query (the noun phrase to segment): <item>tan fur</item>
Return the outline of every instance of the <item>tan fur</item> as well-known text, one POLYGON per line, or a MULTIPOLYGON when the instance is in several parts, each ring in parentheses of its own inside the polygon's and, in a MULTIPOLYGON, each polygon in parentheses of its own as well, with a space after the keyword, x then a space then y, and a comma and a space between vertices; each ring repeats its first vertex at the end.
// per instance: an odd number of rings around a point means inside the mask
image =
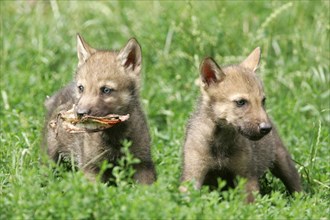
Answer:
MULTIPOLYGON (((47 114, 45 128, 45 142, 48 154, 53 160, 58 161, 69 160, 73 158, 76 165, 83 170, 87 178, 94 180, 99 171, 101 162, 105 160, 116 165, 116 161, 122 156, 121 147, 121 142, 125 139, 130 140, 132 143, 130 150, 133 155, 142 161, 135 166, 136 172, 134 177, 136 181, 141 183, 150 184, 155 181, 156 177, 155 170, 151 157, 150 146, 150 137, 146 120, 140 104, 139 97, 141 62, 141 49, 138 43, 135 39, 131 39, 123 49, 118 52, 105 50, 98 50, 91 47, 86 43, 80 35, 77 35, 77 54, 79 62, 75 76, 74 81, 46 100, 45 105, 47 109, 47 114), (77 105, 75 111, 79 115, 87 114, 95 116, 104 116, 110 114, 130 114, 129 120, 104 131, 92 133, 72 134, 67 132, 58 124, 57 134, 49 125, 57 116, 59 112, 68 110, 72 108, 73 104, 77 105), (110 90, 109 94, 104 92, 104 87, 110 90)), ((103 175, 103 181, 108 181, 111 176, 111 169, 103 175)))
POLYGON ((217 186, 217 178, 221 177, 227 181, 228 186, 233 187, 235 176, 247 177, 248 202, 253 201, 252 191, 259 191, 258 178, 262 176, 268 168, 284 182, 289 192, 301 191, 300 180, 296 169, 275 128, 272 129, 272 124, 265 110, 264 104, 265 96, 262 83, 258 78, 255 73, 259 63, 260 49, 256 48, 241 64, 221 68, 210 58, 206 58, 201 65, 201 95, 195 111, 188 123, 183 151, 183 162, 182 181, 195 181, 195 187, 199 189, 203 185, 217 186))

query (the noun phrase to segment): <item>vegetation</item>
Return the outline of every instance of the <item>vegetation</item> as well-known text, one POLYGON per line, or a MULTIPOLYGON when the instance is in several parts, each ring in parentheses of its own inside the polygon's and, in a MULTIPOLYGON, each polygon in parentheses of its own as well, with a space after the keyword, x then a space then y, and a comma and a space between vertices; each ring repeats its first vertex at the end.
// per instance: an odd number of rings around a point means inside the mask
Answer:
POLYGON ((329 21, 330 1, 127 1, 32 1, 0 1, 1 18, 0 131, 0 219, 330 219, 330 177, 329 130, 330 126, 329 21), (61 167, 51 167, 40 162, 48 159, 42 157, 40 146, 44 116, 43 102, 46 98, 71 80, 77 64, 76 49, 76 32, 80 33, 95 48, 120 49, 131 36, 137 38, 143 49, 143 76, 142 99, 148 118, 153 141, 153 157, 158 171, 158 181, 151 186, 133 185, 128 177, 132 174, 131 165, 136 161, 129 156, 116 170, 117 187, 87 181, 80 172, 64 172, 61 167), (200 191, 191 190, 190 195, 178 192, 181 161, 181 148, 184 140, 185 126, 199 93, 199 88, 194 84, 198 74, 199 63, 206 56, 213 56, 221 66, 239 62, 257 46, 262 47, 262 59, 259 74, 264 81, 267 94, 267 109, 275 121, 283 139, 297 164, 305 192, 297 195, 293 198, 286 195, 283 184, 271 175, 267 174, 264 180, 264 196, 258 195, 255 204, 244 206, 243 178, 237 188, 225 192, 215 191, 209 192, 205 187, 200 191))

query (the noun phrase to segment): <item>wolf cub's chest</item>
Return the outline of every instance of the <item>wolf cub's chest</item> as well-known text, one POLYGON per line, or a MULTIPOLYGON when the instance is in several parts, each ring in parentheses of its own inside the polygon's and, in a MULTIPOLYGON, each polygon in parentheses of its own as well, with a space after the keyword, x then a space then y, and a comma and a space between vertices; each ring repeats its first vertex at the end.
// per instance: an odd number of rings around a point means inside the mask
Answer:
POLYGON ((252 149, 247 145, 245 145, 244 140, 231 131, 227 131, 220 129, 216 129, 213 135, 213 137, 209 144, 211 154, 214 159, 213 168, 220 169, 227 168, 230 170, 235 170, 249 163, 252 149))
POLYGON ((99 149, 107 150, 108 149, 119 149, 121 145, 121 142, 122 138, 118 137, 113 137, 103 132, 96 132, 94 133, 85 133, 83 139, 83 145, 88 148, 99 149))

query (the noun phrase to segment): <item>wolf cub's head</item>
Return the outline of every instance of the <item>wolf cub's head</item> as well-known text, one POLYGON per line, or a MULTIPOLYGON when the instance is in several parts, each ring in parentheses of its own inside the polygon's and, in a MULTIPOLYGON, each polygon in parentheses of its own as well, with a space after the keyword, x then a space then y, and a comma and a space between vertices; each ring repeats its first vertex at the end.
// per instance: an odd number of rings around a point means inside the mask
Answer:
POLYGON ((77 38, 77 52, 79 61, 75 78, 77 99, 76 108, 77 115, 80 116, 87 114, 97 116, 104 116, 108 114, 128 114, 134 103, 131 102, 135 100, 138 95, 141 66, 142 59, 140 46, 134 38, 130 39, 124 48, 117 52, 105 50, 98 50, 91 47, 84 41, 82 37, 78 33, 77 38))
POLYGON ((258 66, 260 58, 260 48, 256 48, 242 63, 221 68, 217 64, 212 58, 207 58, 202 61, 200 68, 200 74, 202 82, 202 93, 203 105, 207 108, 212 119, 223 126, 231 126, 244 136, 252 140, 258 140, 271 131, 272 127, 271 123, 265 110, 265 103, 266 99, 261 80, 256 76, 255 72, 258 66))

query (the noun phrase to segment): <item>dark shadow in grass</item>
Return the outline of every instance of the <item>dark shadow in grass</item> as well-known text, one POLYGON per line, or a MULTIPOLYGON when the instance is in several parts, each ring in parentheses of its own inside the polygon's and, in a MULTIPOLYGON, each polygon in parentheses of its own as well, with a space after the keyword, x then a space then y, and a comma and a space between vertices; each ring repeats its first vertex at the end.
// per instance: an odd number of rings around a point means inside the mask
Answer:
MULTIPOLYGON (((203 185, 207 188, 209 192, 214 191, 219 191, 220 201, 225 199, 229 196, 225 196, 229 193, 236 193, 241 190, 236 187, 244 187, 246 183, 243 178, 237 177, 232 176, 230 172, 221 173, 221 177, 216 179, 211 177, 218 175, 219 177, 219 173, 215 170, 208 173, 206 177, 203 185)), ((294 195, 291 195, 285 188, 281 181, 267 172, 259 178, 259 183, 260 187, 259 194, 261 197, 265 196, 269 196, 276 191, 279 191, 286 199, 290 200, 294 198, 294 195)))

